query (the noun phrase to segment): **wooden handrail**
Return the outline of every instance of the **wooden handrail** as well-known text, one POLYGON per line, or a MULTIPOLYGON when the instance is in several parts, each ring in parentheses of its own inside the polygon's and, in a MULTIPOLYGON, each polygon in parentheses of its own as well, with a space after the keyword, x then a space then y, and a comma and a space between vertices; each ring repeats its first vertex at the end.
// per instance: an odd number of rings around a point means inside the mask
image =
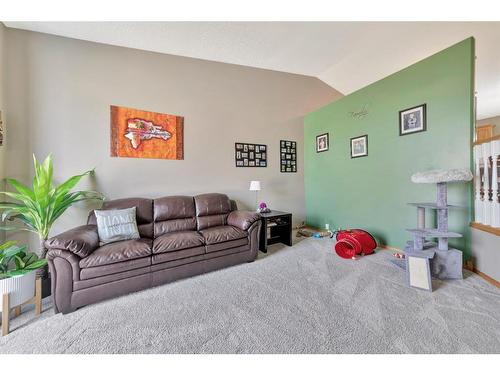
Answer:
POLYGON ((494 235, 500 236, 500 228, 490 227, 492 226, 482 224, 477 222, 472 222, 471 221, 470 226, 476 229, 490 233, 494 235))
POLYGON ((481 144, 490 142, 496 140, 500 140, 500 135, 496 135, 496 136, 491 137, 478 141, 473 142, 473 145, 479 145, 481 144))

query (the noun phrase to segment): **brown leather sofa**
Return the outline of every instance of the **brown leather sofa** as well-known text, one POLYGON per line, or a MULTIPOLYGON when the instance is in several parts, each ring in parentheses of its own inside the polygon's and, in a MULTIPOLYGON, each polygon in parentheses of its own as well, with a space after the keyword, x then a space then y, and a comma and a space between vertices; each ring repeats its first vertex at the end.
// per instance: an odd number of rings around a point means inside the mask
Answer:
POLYGON ((105 202, 102 209, 119 209, 135 207, 140 239, 117 242, 100 246, 94 212, 89 213, 88 224, 67 231, 46 241, 47 255, 52 282, 52 295, 56 312, 68 313, 88 304, 187 277, 238 264, 255 260, 259 246, 260 216, 254 212, 233 210, 231 202, 226 195, 213 193, 194 196, 173 196, 156 199, 134 198, 122 199, 105 202))

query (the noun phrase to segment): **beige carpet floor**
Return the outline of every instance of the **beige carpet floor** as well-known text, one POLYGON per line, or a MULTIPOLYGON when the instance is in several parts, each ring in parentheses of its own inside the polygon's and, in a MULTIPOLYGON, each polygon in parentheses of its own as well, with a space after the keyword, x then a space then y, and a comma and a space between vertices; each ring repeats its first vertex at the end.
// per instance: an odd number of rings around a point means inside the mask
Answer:
POLYGON ((333 240, 309 238, 289 247, 274 244, 269 255, 261 255, 257 261, 202 275, 89 306, 67 315, 54 315, 49 298, 44 302, 45 312, 36 319, 32 309, 12 320, 12 333, 0 339, 0 353, 500 353, 500 291, 474 274, 466 273, 464 280, 433 283, 436 289, 431 293, 405 287, 403 271, 390 263, 391 253, 384 250, 356 261, 340 259, 332 250, 333 240))

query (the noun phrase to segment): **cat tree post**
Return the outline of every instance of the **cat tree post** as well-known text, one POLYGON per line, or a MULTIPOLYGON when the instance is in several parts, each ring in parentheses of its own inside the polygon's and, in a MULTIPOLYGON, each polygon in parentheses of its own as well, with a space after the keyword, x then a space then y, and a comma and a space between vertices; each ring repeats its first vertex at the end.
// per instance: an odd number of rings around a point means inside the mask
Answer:
MULTIPOLYGON (((448 232, 448 217, 447 194, 447 182, 437 183, 437 219, 438 231, 443 232, 448 232)), ((448 237, 440 237, 438 240, 438 250, 448 250, 448 237)))
POLYGON ((420 229, 424 229, 425 227, 425 207, 417 207, 417 227, 420 229))

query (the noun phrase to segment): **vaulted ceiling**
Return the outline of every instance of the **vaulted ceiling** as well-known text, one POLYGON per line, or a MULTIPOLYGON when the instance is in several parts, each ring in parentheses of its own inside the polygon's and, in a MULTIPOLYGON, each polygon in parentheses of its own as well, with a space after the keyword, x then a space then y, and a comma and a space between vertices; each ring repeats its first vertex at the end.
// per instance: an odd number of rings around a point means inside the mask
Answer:
POLYGON ((348 94, 359 89, 466 38, 472 36, 476 38, 477 71, 476 75, 477 107, 479 119, 500 115, 500 22, 5 22, 6 26, 97 42, 145 50, 307 75, 317 77, 344 94, 348 94))

